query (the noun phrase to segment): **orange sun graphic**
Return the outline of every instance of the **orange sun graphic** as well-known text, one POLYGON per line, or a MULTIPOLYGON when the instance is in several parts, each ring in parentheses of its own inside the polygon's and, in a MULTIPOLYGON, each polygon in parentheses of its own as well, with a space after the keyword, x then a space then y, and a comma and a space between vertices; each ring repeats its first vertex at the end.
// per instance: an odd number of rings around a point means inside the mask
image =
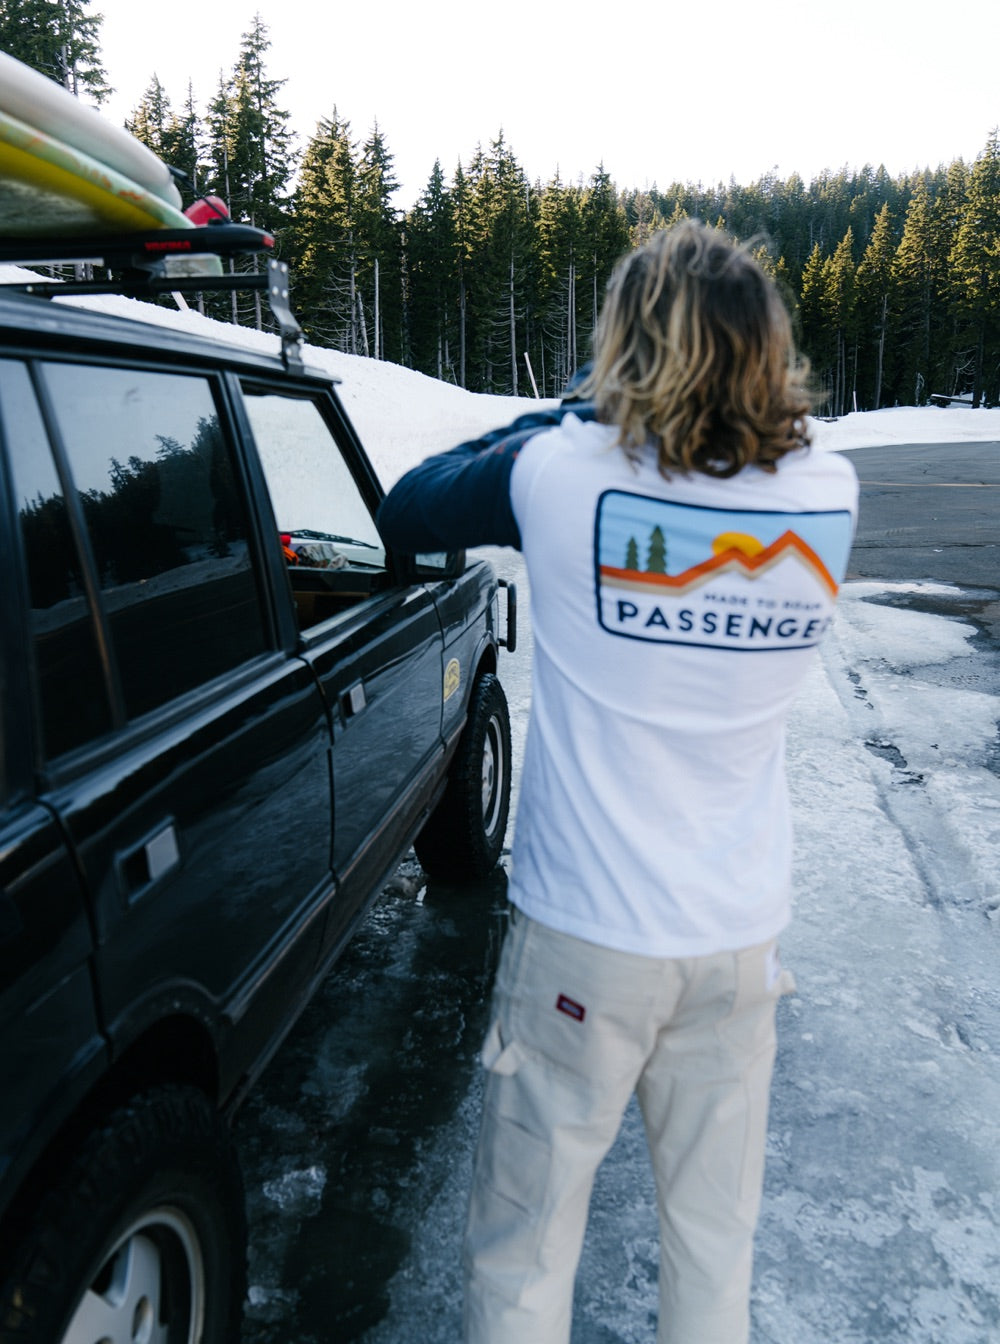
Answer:
POLYGON ((725 532, 715 537, 712 543, 712 550, 715 555, 720 555, 729 550, 736 550, 749 557, 755 556, 764 550, 763 544, 756 538, 748 534, 737 532, 725 532))

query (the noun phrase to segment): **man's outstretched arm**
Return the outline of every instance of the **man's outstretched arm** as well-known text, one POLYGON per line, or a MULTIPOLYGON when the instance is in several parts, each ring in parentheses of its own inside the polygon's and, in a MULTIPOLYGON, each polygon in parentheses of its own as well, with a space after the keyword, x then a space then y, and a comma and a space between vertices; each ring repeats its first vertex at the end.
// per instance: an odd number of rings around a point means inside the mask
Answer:
POLYGON ((510 475, 519 450, 530 438, 558 424, 569 411, 583 418, 594 418, 591 404, 568 400, 549 410, 533 412, 517 418, 512 424, 425 460, 402 477, 389 493, 378 511, 377 522, 384 540, 395 549, 407 553, 453 551, 488 544, 520 547, 520 537, 510 500, 510 475))

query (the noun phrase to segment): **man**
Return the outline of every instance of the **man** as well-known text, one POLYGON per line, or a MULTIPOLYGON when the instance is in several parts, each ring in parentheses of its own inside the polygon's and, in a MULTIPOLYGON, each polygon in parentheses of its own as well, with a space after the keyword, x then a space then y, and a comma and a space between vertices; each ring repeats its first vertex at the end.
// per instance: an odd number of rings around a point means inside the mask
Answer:
POLYGON ((659 1344, 741 1344, 748 1336, 753 1231, 759 1210, 777 998, 792 984, 779 961, 776 941, 790 914, 791 837, 784 760, 784 718, 831 618, 853 538, 858 482, 846 458, 809 449, 803 388, 784 307, 758 263, 715 231, 687 221, 624 258, 615 272, 594 338, 594 364, 573 402, 424 462, 390 491, 379 520, 388 542, 417 552, 494 542, 521 546, 529 577, 535 647, 533 694, 510 879, 511 923, 502 953, 483 1061, 489 1073, 465 1246, 467 1344, 564 1344, 569 1339, 572 1293, 594 1174, 616 1134, 628 1099, 637 1092, 653 1160, 661 1223, 659 1344))

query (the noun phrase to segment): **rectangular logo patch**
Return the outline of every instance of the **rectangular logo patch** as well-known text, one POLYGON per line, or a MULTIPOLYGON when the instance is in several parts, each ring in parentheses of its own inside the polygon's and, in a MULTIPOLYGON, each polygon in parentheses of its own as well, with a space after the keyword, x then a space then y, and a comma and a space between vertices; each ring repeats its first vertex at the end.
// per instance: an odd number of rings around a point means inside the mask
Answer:
POLYGON ((601 495, 596 521, 595 552, 598 620, 608 633, 642 641, 759 652, 815 646, 832 621, 834 599, 846 566, 852 539, 852 519, 846 509, 797 513, 714 509, 612 490, 601 495))
POLYGON ((564 994, 559 994, 556 1005, 557 1010, 573 1018, 575 1021, 582 1022, 585 1017, 585 1007, 569 998, 564 994))

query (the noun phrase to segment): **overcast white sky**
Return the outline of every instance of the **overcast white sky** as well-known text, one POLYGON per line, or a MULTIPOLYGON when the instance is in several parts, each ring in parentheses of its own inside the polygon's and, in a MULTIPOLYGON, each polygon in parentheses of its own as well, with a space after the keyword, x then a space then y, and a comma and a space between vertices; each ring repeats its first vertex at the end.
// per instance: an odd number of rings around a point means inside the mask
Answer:
POLYGON ((287 80, 281 95, 303 148, 318 119, 336 109, 360 139, 379 122, 402 185, 395 204, 407 208, 426 185, 437 157, 448 177, 501 130, 531 181, 587 179, 601 161, 620 188, 685 181, 748 183, 775 169, 781 178, 797 171, 807 182, 824 170, 884 163, 891 174, 977 156, 1000 117, 1000 2, 971 0, 949 7, 936 0, 844 0, 829 6, 795 0, 634 1, 600 6, 581 0, 574 6, 529 0, 483 5, 471 0, 389 0, 389 5, 318 3, 314 0, 177 0, 154 10, 129 0, 92 0, 91 10, 104 16, 101 39, 106 70, 118 92, 103 112, 119 123, 133 110, 155 71, 176 107, 182 103, 191 79, 200 111, 236 60, 241 39, 258 11, 269 31, 268 73, 287 80))

